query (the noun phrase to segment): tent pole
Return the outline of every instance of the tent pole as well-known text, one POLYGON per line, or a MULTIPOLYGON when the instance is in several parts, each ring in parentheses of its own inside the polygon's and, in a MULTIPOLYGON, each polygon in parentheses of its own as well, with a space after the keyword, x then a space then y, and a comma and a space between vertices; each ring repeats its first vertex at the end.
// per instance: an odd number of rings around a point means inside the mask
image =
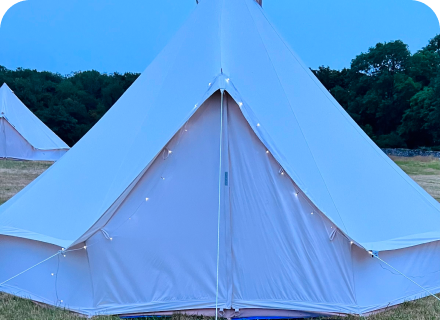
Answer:
POLYGON ((220 144, 219 151, 220 149, 219 162, 219 170, 218 193, 219 191, 218 198, 218 219, 217 224, 218 222, 217 229, 217 256, 216 277, 216 291, 215 314, 215 319, 218 320, 218 303, 219 281, 219 270, 220 248, 220 235, 221 199, 222 174, 222 155, 223 133, 223 109, 224 93, 224 89, 221 89, 221 95, 220 118, 220 144))

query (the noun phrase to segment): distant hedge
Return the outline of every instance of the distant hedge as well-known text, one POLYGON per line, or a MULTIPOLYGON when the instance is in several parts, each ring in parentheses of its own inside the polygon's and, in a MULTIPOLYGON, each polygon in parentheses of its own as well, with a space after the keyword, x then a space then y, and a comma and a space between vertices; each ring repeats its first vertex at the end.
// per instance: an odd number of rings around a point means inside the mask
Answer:
POLYGON ((370 48, 366 53, 362 53, 352 60, 350 68, 341 70, 333 70, 328 67, 321 67, 313 72, 336 99, 363 129, 381 148, 415 148, 424 147, 439 149, 440 141, 440 34, 429 41, 428 45, 414 54, 410 53, 408 46, 401 41, 396 41, 385 43, 379 43, 374 47, 370 48))
POLYGON ((49 72, 39 72, 35 70, 24 69, 20 68, 14 71, 0 66, 0 87, 5 81, 8 85, 27 107, 33 112, 61 138, 71 146, 77 142, 105 113, 121 96, 137 78, 139 74, 130 73, 120 74, 116 73, 110 74, 102 74, 96 71, 77 72, 66 76, 49 72))

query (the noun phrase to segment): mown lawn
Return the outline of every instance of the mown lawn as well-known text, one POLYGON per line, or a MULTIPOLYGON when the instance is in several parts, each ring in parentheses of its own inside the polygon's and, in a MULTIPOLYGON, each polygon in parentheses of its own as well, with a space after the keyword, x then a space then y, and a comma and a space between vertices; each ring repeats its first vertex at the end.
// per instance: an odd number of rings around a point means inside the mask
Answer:
MULTIPOLYGON (((38 305, 31 301, 0 293, 0 320, 74 320, 85 319, 80 316, 67 311, 56 308, 38 305)), ((32 181, 48 168, 50 167, 51 163, 45 162, 31 162, 0 160, 0 204, 6 201, 32 181)), ((440 201, 440 160, 428 157, 416 157, 412 158, 392 157, 395 162, 408 174, 435 198, 440 201)), ((429 320, 440 319, 440 303, 432 297, 428 297, 420 300, 405 303, 378 314, 367 317, 368 320, 429 320)), ((203 320, 203 317, 189 317, 182 315, 174 315, 171 320, 203 320)), ((360 319, 360 317, 347 317, 343 318, 333 318, 333 320, 351 320, 360 319)), ((96 317, 97 320, 115 320, 119 317, 96 317)))

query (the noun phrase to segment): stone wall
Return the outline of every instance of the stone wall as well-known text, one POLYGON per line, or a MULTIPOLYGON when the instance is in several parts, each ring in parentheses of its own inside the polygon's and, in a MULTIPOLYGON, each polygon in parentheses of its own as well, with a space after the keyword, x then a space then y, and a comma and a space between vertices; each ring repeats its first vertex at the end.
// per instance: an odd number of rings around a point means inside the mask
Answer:
POLYGON ((405 157, 424 156, 430 156, 438 158, 440 158, 440 151, 429 151, 418 149, 381 149, 383 150, 385 154, 395 156, 405 157))

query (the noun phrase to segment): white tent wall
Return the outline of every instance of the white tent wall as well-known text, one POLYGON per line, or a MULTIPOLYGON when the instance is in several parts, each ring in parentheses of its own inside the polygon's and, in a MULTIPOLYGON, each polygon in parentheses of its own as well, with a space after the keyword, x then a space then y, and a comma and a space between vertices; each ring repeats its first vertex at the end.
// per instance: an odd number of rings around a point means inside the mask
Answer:
MULTIPOLYGON (((216 92, 193 116, 179 131, 159 155, 121 205, 107 225, 90 238, 87 243, 93 282, 96 312, 104 314, 209 308, 215 308, 216 286, 217 232, 219 155, 220 129, 220 95, 216 92)), ((219 305, 224 308, 226 292, 222 284, 219 291, 219 305)), ((225 260, 225 254, 221 254, 221 261, 225 260)), ((224 279, 224 270, 219 276, 224 279)))
MULTIPOLYGON (((0 208, 0 233, 67 247, 87 240, 94 299, 86 302, 69 301, 69 305, 87 314, 149 312, 192 309, 212 310, 215 302, 219 165, 220 98, 218 92, 205 102, 216 90, 226 89, 239 105, 244 119, 228 96, 225 102, 221 181, 225 183, 221 190, 220 258, 219 275, 219 307, 257 310, 303 310, 321 312, 361 313, 376 310, 426 293, 406 279, 391 273, 363 250, 353 245, 339 230, 363 248, 380 251, 380 256, 438 293, 436 262, 440 236, 440 205, 383 154, 331 96, 277 34, 254 0, 203 0, 171 42, 121 98, 69 153, 0 208), (163 147, 174 151, 164 160, 163 147)), ((27 283, 15 283, 16 287, 53 299, 51 288, 44 292, 27 283)), ((28 241, 20 252, 24 260, 38 242, 28 241)), ((90 266, 80 258, 78 262, 81 267, 90 266)), ((70 277, 74 282, 78 276, 73 272, 70 277)), ((70 290, 67 282, 63 289, 70 290)))
POLYGON ((45 150, 34 149, 25 138, 4 118, 0 118, 0 158, 16 159, 21 160, 48 161, 56 161, 67 152, 67 149, 45 150))
POLYGON ((350 313, 356 311, 356 305, 352 266, 350 261, 351 249, 350 242, 340 234, 335 235, 336 229, 310 202, 292 181, 259 140, 244 118, 236 103, 229 103, 229 138, 230 182, 232 241, 233 269, 233 308, 259 308, 350 313))
POLYGON ((68 151, 69 147, 24 105, 5 83, 0 88, 0 121, 3 130, 0 131, 0 158, 7 158, 24 160, 45 161, 56 161, 68 151))
MULTIPOLYGON (((107 225, 90 238, 87 243, 93 282, 95 312, 101 314, 125 314, 198 309, 200 314, 212 314, 216 296, 217 219, 218 202, 220 111, 220 95, 218 91, 207 100, 166 146, 121 204, 107 225)), ((356 312, 350 242, 343 235, 336 235, 336 227, 309 203, 303 194, 296 195, 296 190, 291 178, 279 172, 280 167, 255 135, 231 97, 225 93, 223 113, 223 151, 221 178, 221 199, 219 285, 219 309, 249 309, 247 313, 257 315, 264 309, 305 311, 323 313, 339 312, 347 313, 356 312)))
MULTIPOLYGON (((401 275, 390 267, 369 255, 366 251, 353 245, 352 257, 355 280, 356 295, 359 306, 358 314, 365 314, 380 309, 386 308, 397 304, 417 299, 430 294, 401 275)), ((379 257, 384 261, 407 276, 411 279, 431 292, 436 293, 440 292, 440 241, 434 242, 398 250, 380 252, 379 257)))
MULTIPOLYGON (((167 144, 122 201, 106 225, 86 241, 87 248, 54 257, 2 286, 3 291, 53 305, 59 305, 88 315, 105 314, 158 314, 162 312, 185 311, 212 316, 216 298, 217 227, 219 194, 220 122, 220 93, 216 92, 197 111, 167 144)), ((219 281, 218 307, 231 316, 278 316, 301 317, 311 314, 362 314, 426 295, 426 292, 370 256, 365 250, 353 245, 324 214, 318 210, 285 172, 256 135, 234 100, 226 92, 223 107, 223 142, 222 146, 219 281)), ((440 243, 435 242, 404 249, 380 252, 382 258, 433 292, 439 292, 440 243)), ((0 255, 8 258, 0 266, 3 281, 56 253, 59 247, 42 242, 1 235, 0 242, 0 255)))
POLYGON ((1 118, 0 119, 0 158, 6 158, 6 139, 5 130, 6 132, 5 124, 5 120, 1 118))
POLYGON ((50 168, 44 178, 17 194, 10 205, 0 208, 0 233, 15 236, 14 228, 28 230, 27 237, 60 245, 69 245, 81 238, 102 216, 150 163, 159 151, 206 98, 206 93, 220 88, 214 80, 224 74, 231 80, 227 83, 241 95, 242 109, 252 128, 307 196, 325 215, 356 242, 369 249, 380 251, 397 249, 438 240, 440 236, 440 205, 402 171, 369 139, 281 39, 265 17, 261 7, 253 0, 207 0, 201 2, 185 24, 166 48, 111 109, 60 162, 50 168), (28 212, 39 212, 34 217, 28 212))
POLYGON ((440 239, 440 204, 410 178, 380 150, 352 119, 282 39, 265 16, 261 7, 252 0, 224 0, 224 9, 222 17, 222 48, 229 54, 222 55, 223 72, 229 76, 244 102, 243 109, 253 129, 270 150, 277 153, 277 159, 300 186, 317 207, 341 229, 367 248, 378 251, 395 249, 440 239), (423 211, 423 219, 418 215, 423 211))
MULTIPOLYGON (((31 299, 40 302, 67 308, 86 313, 88 308, 92 307, 92 286, 86 249, 76 251, 68 252, 64 255, 60 254, 11 280, 1 286, 2 291, 22 297, 31 299)), ((36 241, 6 236, 0 236, 0 256, 5 257, 0 265, 0 283, 12 277, 37 264, 58 252, 60 247, 36 241)))
POLYGON ((0 154, 0 157, 6 158, 25 159, 30 159, 33 154, 33 148, 17 131, 6 119, 0 117, 0 150, 3 150, 2 154, 0 154))

